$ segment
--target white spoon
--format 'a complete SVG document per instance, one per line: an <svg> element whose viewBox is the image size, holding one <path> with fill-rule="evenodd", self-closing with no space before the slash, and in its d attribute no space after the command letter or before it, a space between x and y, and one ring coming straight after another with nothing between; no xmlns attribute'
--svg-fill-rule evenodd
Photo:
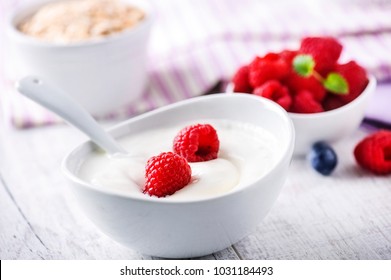
<svg viewBox="0 0 391 280"><path fill-rule="evenodd" d="M111 155L126 154L127 153L110 134L105 131L83 107L75 101L62 90L55 85L39 77L29 76L22 79L17 83L16 87L19 92L25 96L38 103L60 116L66 121L83 132L97 145Z"/></svg>

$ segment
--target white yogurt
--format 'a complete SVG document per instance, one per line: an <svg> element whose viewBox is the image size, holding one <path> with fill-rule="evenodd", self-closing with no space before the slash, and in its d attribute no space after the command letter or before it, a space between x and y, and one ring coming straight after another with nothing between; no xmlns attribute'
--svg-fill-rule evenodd
<svg viewBox="0 0 391 280"><path fill-rule="evenodd" d="M217 159L204 162L189 163L192 170L192 179L190 184L172 195L163 198L151 197L151 199L160 199L182 201L195 200L217 196L245 186L255 181L266 174L274 165L279 155L279 142L277 138L265 129L251 124L225 120L204 120L196 123L209 123L216 129L220 142L220 148ZM182 128L196 122L191 122L160 129L156 129L124 137L119 140L122 145L132 156L128 157L111 157L104 153L93 152L85 161L79 171L79 177L97 187L111 190L118 193L127 194L138 197L149 197L141 192L145 182L145 164L149 158L162 152L172 151L173 139Z"/></svg>

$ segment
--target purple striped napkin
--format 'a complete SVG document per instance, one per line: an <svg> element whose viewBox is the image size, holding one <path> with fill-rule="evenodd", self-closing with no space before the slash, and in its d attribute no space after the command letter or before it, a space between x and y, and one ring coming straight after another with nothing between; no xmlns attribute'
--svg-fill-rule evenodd
<svg viewBox="0 0 391 280"><path fill-rule="evenodd" d="M354 59L365 67L380 81L391 80L391 6L385 1L327 1L323 0L311 1L289 1L285 0L271 1L245 0L200 0L196 1L184 0L171 0L159 1L150 1L155 8L157 17L150 43L149 58L149 82L142 98L130 106L112 113L107 118L126 118L170 103L202 94L221 80L228 80L239 66L248 62L257 54L263 54L269 51L278 51L284 48L297 48L301 38L310 35L326 35L338 37L344 46L342 60ZM0 80L2 84L1 98L7 120L15 126L22 128L56 123L60 121L56 116L16 93L13 88L13 77L9 61L6 61L7 51L0 43L0 62L3 69L0 69ZM0 24L4 25L4 12L13 9L17 0L2 0L0 10ZM391 102L390 96L386 101Z"/></svg>

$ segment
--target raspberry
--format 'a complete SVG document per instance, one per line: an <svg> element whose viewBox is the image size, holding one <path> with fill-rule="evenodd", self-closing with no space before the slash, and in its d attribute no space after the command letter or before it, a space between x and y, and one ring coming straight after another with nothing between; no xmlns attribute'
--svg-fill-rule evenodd
<svg viewBox="0 0 391 280"><path fill-rule="evenodd" d="M294 59L297 54L298 56L298 51L286 50L285 50L281 52L280 51L279 56L285 61L286 61L289 67L292 68L292 64L293 60Z"/></svg>
<svg viewBox="0 0 391 280"><path fill-rule="evenodd" d="M217 133L215 129L211 125L207 124L197 124L183 128L177 135L174 140L173 147L174 152L184 157L190 162L196 162L207 161L218 158L217 157L219 149L219 141Z"/></svg>
<svg viewBox="0 0 391 280"><path fill-rule="evenodd" d="M257 57L252 61L250 65L249 76L250 83L253 88L259 87L265 82L272 79L279 80L284 79L288 75L290 71L290 67L287 62L283 59L276 53L269 53L263 57Z"/></svg>
<svg viewBox="0 0 391 280"><path fill-rule="evenodd" d="M365 69L363 68L354 61L351 61L345 64L337 64L335 67L335 71L342 75L347 81L349 86L349 93L346 95L341 95L339 96L342 101L346 103L350 102L360 95L367 85L368 81L367 75Z"/></svg>
<svg viewBox="0 0 391 280"><path fill-rule="evenodd" d="M300 91L304 90L308 91L312 93L314 98L316 101L320 102L324 99L326 95L326 91L323 85L313 76L307 77L303 77L295 73L291 73L287 79L284 82L290 90L290 91L294 93L294 94L299 92Z"/></svg>
<svg viewBox="0 0 391 280"><path fill-rule="evenodd" d="M323 100L322 104L323 108L327 111L339 108L346 104L346 103L341 100L340 97L334 94L330 94Z"/></svg>
<svg viewBox="0 0 391 280"><path fill-rule="evenodd" d="M315 100L312 93L306 90L303 90L299 92L293 97L293 103L291 108L291 112L298 113L314 113L323 112L324 110L319 102Z"/></svg>
<svg viewBox="0 0 391 280"><path fill-rule="evenodd" d="M302 40L301 45L299 52L302 53L311 55L315 61L315 70L323 75L327 74L331 70L332 70L340 55L342 50L342 46L335 38L329 37L307 37Z"/></svg>
<svg viewBox="0 0 391 280"><path fill-rule="evenodd" d="M250 93L252 92L252 88L249 81L249 66L243 66L241 67L240 67L234 76L232 80L232 81L234 85L234 92L241 92Z"/></svg>
<svg viewBox="0 0 391 280"><path fill-rule="evenodd" d="M292 103L292 99L287 88L280 83L279 81L275 80L271 80L266 82L261 86L256 88L253 92L256 95L264 97L274 101L284 108L284 109L288 111L289 110Z"/></svg>
<svg viewBox="0 0 391 280"><path fill-rule="evenodd" d="M145 172L146 183L144 187L143 193L147 193L151 196L164 197L172 194L186 186L191 181L191 169L185 158L171 152L165 152L155 156L151 157L148 161L145 168L146 174Z"/></svg>
<svg viewBox="0 0 391 280"><path fill-rule="evenodd" d="M391 174L391 131L385 130L381 130L365 138L358 143L354 150L354 155L357 162L361 167L370 171L376 174L382 175Z"/></svg>

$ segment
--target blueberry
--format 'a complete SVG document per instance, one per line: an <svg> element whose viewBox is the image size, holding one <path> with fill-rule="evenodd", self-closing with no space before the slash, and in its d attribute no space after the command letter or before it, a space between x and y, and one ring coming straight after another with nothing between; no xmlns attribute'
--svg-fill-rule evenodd
<svg viewBox="0 0 391 280"><path fill-rule="evenodd" d="M313 145L313 146L311 151L309 155L309 159L313 168L320 173L324 175L330 175L335 168L337 164L338 160L337 156L335 152L331 146L324 142L318 142Z"/></svg>

